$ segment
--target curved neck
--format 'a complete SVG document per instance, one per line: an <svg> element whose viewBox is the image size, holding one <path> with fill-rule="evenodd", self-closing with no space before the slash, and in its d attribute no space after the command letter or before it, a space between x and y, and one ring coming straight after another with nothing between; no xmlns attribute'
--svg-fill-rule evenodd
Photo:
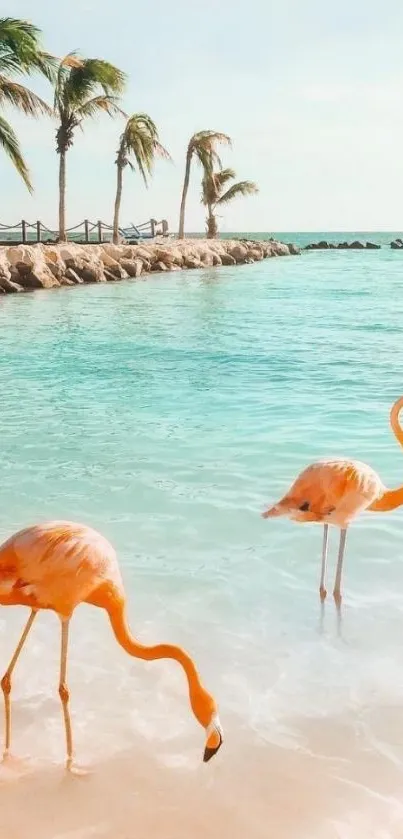
<svg viewBox="0 0 403 839"><path fill-rule="evenodd" d="M392 407L390 414L390 421L392 429L399 443L403 446L403 430L399 422L399 414L403 406L403 396L396 401Z"/></svg>
<svg viewBox="0 0 403 839"><path fill-rule="evenodd" d="M201 725L206 726L209 721L209 713L206 713L205 702L207 694L201 683L200 678L193 660L182 648L168 644L161 644L149 646L139 643L132 635L127 621L124 603L117 605L109 606L107 610L113 631L118 642L130 655L143 660L150 661L161 659L171 659L176 661L182 666L188 681L190 703L194 714Z"/></svg>
<svg viewBox="0 0 403 839"><path fill-rule="evenodd" d="M385 490L384 494L377 501L373 502L368 509L373 512L386 512L391 511L403 505L403 486L393 490Z"/></svg>

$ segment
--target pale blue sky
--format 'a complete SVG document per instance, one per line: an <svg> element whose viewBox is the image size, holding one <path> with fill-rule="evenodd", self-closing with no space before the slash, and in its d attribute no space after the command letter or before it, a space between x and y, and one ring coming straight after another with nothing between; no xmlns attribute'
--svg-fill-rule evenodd
<svg viewBox="0 0 403 839"><path fill-rule="evenodd" d="M224 154L225 163L234 167L239 178L258 181L260 196L240 200L224 210L221 230L401 230L403 223L403 0L250 0L244 3L239 0L154 0L150 3L102 0L14 0L2 13L32 19L44 32L46 48L59 55L78 48L84 55L109 59L127 72L130 79L123 105L128 112L147 111L157 123L162 141L173 157L174 164L158 163L151 187L146 191L139 177L126 172L121 223L139 222L152 216L168 218L171 228L176 230L186 144L193 131L210 128L226 132L234 139L233 152ZM114 156L120 130L119 122L104 117L77 134L75 145L68 157L68 224L85 218L111 220L115 183ZM54 225L57 217L57 157L54 151L55 125L49 120L35 122L9 113L18 132L35 181L35 195L31 198L1 152L0 159L3 197L0 220L10 223L22 217ZM205 213L199 202L200 174L195 168L188 201L187 230L203 230ZM50 99L51 91L38 79L31 86Z"/></svg>

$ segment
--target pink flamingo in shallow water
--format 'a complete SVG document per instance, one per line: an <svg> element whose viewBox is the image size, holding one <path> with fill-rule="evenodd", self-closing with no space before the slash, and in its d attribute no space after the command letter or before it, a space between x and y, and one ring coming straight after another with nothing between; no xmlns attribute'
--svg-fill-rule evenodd
<svg viewBox="0 0 403 839"><path fill-rule="evenodd" d="M5 748L4 757L8 757L11 741L11 679L18 658L39 609L50 609L56 612L61 622L61 647L59 693L62 704L67 748L67 769L73 771L73 742L69 706L69 692L66 680L69 623L75 608L83 602L104 608L107 612L117 641L131 655L147 661L166 658L175 660L182 666L188 682L190 703L194 716L206 731L205 763L217 752L223 741L222 731L214 699L204 688L192 659L181 648L167 644L148 646L142 645L131 635L126 618L126 598L114 549L103 536L86 526L69 522L54 521L19 531L0 547L0 606L22 605L31 609L30 615L20 640L1 682L5 703Z"/></svg>
<svg viewBox="0 0 403 839"><path fill-rule="evenodd" d="M336 574L333 595L338 604L341 600L341 583L347 528L356 516L363 511L386 512L403 505L403 486L393 490L386 489L377 473L369 466L358 461L340 459L315 462L302 471L284 497L261 515L265 518L284 516L298 522L319 522L324 524L324 531L320 586L320 596L323 601L327 594L325 586L328 545L328 532L329 524L339 527L341 531ZM399 414L403 406L403 396L393 404L390 414L391 427L399 443L403 446L403 430L399 422Z"/></svg>

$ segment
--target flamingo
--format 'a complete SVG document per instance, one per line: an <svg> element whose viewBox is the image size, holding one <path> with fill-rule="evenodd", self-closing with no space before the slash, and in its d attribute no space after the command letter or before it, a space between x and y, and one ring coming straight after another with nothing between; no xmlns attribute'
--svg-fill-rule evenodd
<svg viewBox="0 0 403 839"><path fill-rule="evenodd" d="M325 584L328 547L329 524L341 529L336 573L333 593L336 603L341 604L341 582L347 531L349 524L363 511L384 512L393 510L403 504L403 486L393 490L386 489L377 473L367 464L357 461L341 459L314 462L301 472L285 496L262 514L263 518L271 518L285 516L297 522L319 522L324 524L320 586L320 596L323 602L327 595ZM390 417L391 426L397 440L403 447L403 430L399 422L399 414L403 406L403 397L400 397L391 408Z"/></svg>
<svg viewBox="0 0 403 839"><path fill-rule="evenodd" d="M223 734L214 698L203 687L194 662L182 648L168 644L149 646L142 645L131 635L126 616L126 598L115 551L103 536L88 526L64 521L52 521L21 530L0 546L0 606L22 605L30 608L30 614L21 637L1 682L5 705L5 743L4 758L9 757L11 742L11 680L16 663L39 610L48 609L55 611L61 622L61 640L59 694L62 704L67 754L66 769L75 773L74 761L72 729L69 708L69 691L66 678L67 668L69 624L75 608L83 602L105 609L108 614L113 632L118 642L130 655L148 661L167 658L175 660L182 666L188 682L190 705L196 719L205 728L206 737L203 762L209 761L217 752L223 741Z"/></svg>

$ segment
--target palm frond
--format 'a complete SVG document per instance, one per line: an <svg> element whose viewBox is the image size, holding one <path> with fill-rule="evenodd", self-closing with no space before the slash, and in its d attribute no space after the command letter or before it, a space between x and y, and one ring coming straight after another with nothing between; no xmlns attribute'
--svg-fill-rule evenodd
<svg viewBox="0 0 403 839"><path fill-rule="evenodd" d="M113 65L108 62L98 59L83 59L78 66L73 66L69 68L69 73L64 85L64 102L68 101L71 107L78 107L85 103L86 99L95 95L97 88L101 87L105 95L109 95L119 94L123 91L126 79L125 74Z"/></svg>
<svg viewBox="0 0 403 839"><path fill-rule="evenodd" d="M127 116L123 110L118 106L118 97L104 95L100 95L92 98L76 109L75 113L78 120L81 121L86 118L95 118L101 110L111 116L120 115L124 117Z"/></svg>
<svg viewBox="0 0 403 839"><path fill-rule="evenodd" d="M7 79L4 75L0 75L0 104L10 104L22 111L25 115L34 116L41 114L52 115L52 109L37 95L22 85L18 84Z"/></svg>
<svg viewBox="0 0 403 839"><path fill-rule="evenodd" d="M39 29L30 22L9 17L0 18L0 71L12 73L30 73L36 71L40 72L50 80L54 78L56 63L55 58L41 49L40 39L41 33Z"/></svg>
<svg viewBox="0 0 403 839"><path fill-rule="evenodd" d="M248 181L242 181L232 185L223 195L222 194L216 203L220 205L228 203L237 197L242 196L246 196L256 194L260 191L257 186L254 182Z"/></svg>
<svg viewBox="0 0 403 839"><path fill-rule="evenodd" d="M148 177L152 173L154 162L156 157L167 159L171 159L168 152L159 141L158 136L158 130L152 119L147 114L139 113L131 116L127 122L124 132L121 136L117 162L122 166L129 165L134 168L130 160L130 156L134 158L137 167L146 185L148 185Z"/></svg>
<svg viewBox="0 0 403 839"><path fill-rule="evenodd" d="M0 115L0 144L13 163L15 168L22 178L28 189L32 194L33 188L30 179L29 171L24 161L17 137L9 123Z"/></svg>

